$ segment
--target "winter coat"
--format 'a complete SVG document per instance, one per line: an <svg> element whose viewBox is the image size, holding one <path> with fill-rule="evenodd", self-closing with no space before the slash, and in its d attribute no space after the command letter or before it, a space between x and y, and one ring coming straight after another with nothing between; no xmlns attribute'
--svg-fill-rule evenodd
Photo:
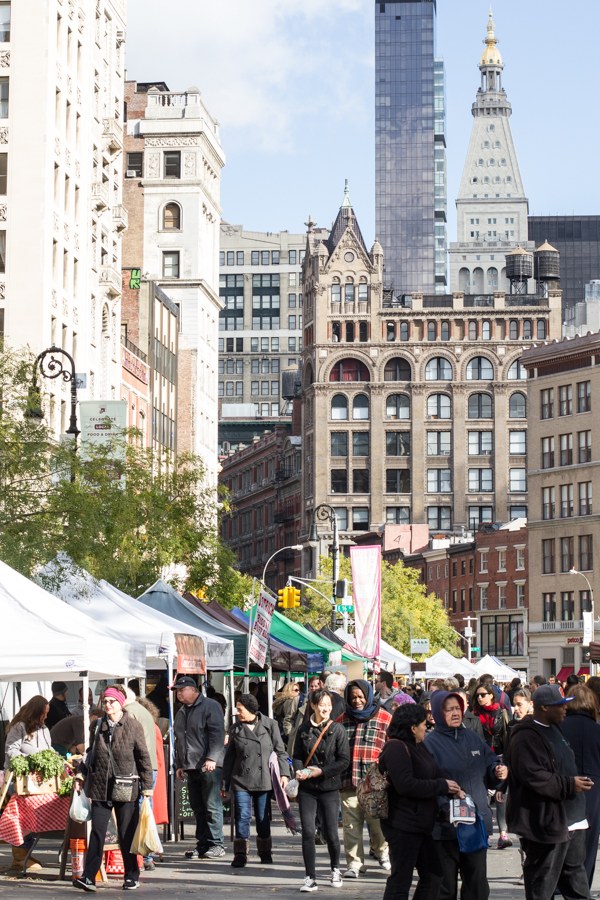
<svg viewBox="0 0 600 900"><path fill-rule="evenodd" d="M510 830L526 838L541 843L558 843L568 840L568 822L567 801L574 801L576 793L574 776L577 772L573 753L566 741L560 742L561 752L559 757L546 735L549 729L535 722L532 716L527 716L512 729L506 755L506 763L509 769L507 803L507 820ZM549 726L555 730L554 738L562 737L562 732L555 726ZM579 818L584 818L585 812Z"/></svg>
<svg viewBox="0 0 600 900"><path fill-rule="evenodd" d="M269 756L274 750L277 754L281 776L290 777L290 771L287 756L277 723L274 719L263 716L259 713L256 718L256 723L253 729L239 721L231 727L223 765L223 782L226 790L263 791L270 791L272 786L269 768Z"/></svg>
<svg viewBox="0 0 600 900"><path fill-rule="evenodd" d="M277 723L280 729L281 735L284 741L288 739L293 726L294 719L300 703L300 695L298 694L294 697L287 697L277 694L273 702L273 716Z"/></svg>
<svg viewBox="0 0 600 900"><path fill-rule="evenodd" d="M447 778L455 780L465 792L471 796L485 823L487 833L491 834L493 829L491 812L488 803L487 789L497 789L500 783L495 774L495 768L499 763L498 758L481 738L463 725L457 728L450 728L444 724L442 714L443 703L450 696L459 696L451 692L435 691L431 697L432 711L436 727L426 735L425 746L432 754ZM433 837L437 840L456 840L456 829L449 822L449 803L446 799L440 803L440 820L434 828Z"/></svg>
<svg viewBox="0 0 600 900"><path fill-rule="evenodd" d="M436 797L448 795L448 785L438 764L423 743L406 742L398 739L391 739L386 744L379 758L379 767L381 772L387 772L390 785L388 792L389 815L385 821L387 825L400 831L410 833L431 834L435 823L438 809Z"/></svg>
<svg viewBox="0 0 600 900"><path fill-rule="evenodd" d="M50 733L47 727L43 726L37 729L31 734L27 734L26 726L23 722L19 722L11 728L10 728L6 736L5 745L5 769L7 769L11 759L20 756L28 756L34 753L49 749L52 747Z"/></svg>
<svg viewBox="0 0 600 900"><path fill-rule="evenodd" d="M347 736L344 727L336 722L332 722L308 764L322 769L322 774L318 777L299 782L299 791L313 794L341 789L342 776L350 764L350 754ZM293 755L293 766L295 771L305 768L306 762L310 753L327 722L316 725L309 720L302 723L297 733Z"/></svg>
<svg viewBox="0 0 600 900"><path fill-rule="evenodd" d="M109 801L114 774L125 776L138 774L140 790L151 790L153 785L153 770L142 726L124 711L122 718L114 725L111 747L116 772L113 769L109 753L110 728L105 715L92 726L92 742L85 761L80 764L79 771L85 778L85 791L90 800Z"/></svg>
<svg viewBox="0 0 600 900"><path fill-rule="evenodd" d="M372 763L377 761L386 741L387 731L392 716L382 707L378 706L374 714L369 719L362 721L354 718L346 712L336 720L346 729L350 751L351 760L348 769L344 774L342 784L342 790L348 790L355 789L359 781L365 776L368 769Z"/></svg>
<svg viewBox="0 0 600 900"><path fill-rule="evenodd" d="M214 761L219 768L223 765L224 749L224 713L218 702L199 694L191 706L182 705L175 716L174 725L176 748L176 767L186 770L200 770L207 759Z"/></svg>

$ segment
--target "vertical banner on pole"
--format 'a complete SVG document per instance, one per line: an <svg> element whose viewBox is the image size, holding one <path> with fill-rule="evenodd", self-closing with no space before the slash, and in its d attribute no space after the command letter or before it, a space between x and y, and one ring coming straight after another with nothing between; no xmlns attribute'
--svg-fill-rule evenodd
<svg viewBox="0 0 600 900"><path fill-rule="evenodd" d="M277 602L275 597L263 590L261 590L252 627L248 656L260 666L264 666L267 659L272 615Z"/></svg>
<svg viewBox="0 0 600 900"><path fill-rule="evenodd" d="M381 546L354 546L350 548L350 555L352 571L352 590L354 602L355 626L355 643L359 652L368 658L372 659L380 655L381 628Z"/></svg>

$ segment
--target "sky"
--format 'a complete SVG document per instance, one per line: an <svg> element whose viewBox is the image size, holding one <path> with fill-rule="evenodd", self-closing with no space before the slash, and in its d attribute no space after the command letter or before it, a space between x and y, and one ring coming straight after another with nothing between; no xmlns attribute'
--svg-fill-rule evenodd
<svg viewBox="0 0 600 900"><path fill-rule="evenodd" d="M168 9L158 0L128 0L126 59L128 80L164 80L173 92L197 86L210 112L220 123L220 137L227 161L222 173L221 202L222 219L250 230L304 232L309 214L319 226L330 227L342 202L345 178L367 246L375 239L374 178L374 0L171 0ZM600 0L492 0L491 5L504 64L503 83L513 110L511 128L531 215L600 215L600 179L597 172L600 143L599 99L597 92L597 47L600 30ZM471 105L480 82L479 64L491 0L437 0L437 55L445 59L446 80L449 240L455 240L454 205L471 132Z"/></svg>

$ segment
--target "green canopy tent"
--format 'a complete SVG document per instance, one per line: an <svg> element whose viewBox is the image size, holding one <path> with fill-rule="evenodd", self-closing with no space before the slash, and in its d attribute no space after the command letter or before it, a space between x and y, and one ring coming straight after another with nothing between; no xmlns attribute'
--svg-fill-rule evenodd
<svg viewBox="0 0 600 900"><path fill-rule="evenodd" d="M271 636L300 651L322 653L325 667L328 663L329 653L341 653L342 663L357 662L365 663L365 658L349 652L341 648L340 644L329 640L323 636L315 634L300 624L293 621L275 610L273 614L271 629ZM256 613L254 608L252 612L252 622Z"/></svg>

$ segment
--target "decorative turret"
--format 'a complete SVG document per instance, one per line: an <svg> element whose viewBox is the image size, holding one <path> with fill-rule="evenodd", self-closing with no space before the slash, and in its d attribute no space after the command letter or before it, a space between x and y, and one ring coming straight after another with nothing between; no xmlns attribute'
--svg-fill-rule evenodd
<svg viewBox="0 0 600 900"><path fill-rule="evenodd" d="M510 116L512 111L502 84L503 61L498 46L491 8L488 19L486 37L484 41L485 45L479 64L481 75L481 84L477 94L476 100L472 107L472 113L475 117L489 114ZM489 112L491 106L493 111Z"/></svg>

